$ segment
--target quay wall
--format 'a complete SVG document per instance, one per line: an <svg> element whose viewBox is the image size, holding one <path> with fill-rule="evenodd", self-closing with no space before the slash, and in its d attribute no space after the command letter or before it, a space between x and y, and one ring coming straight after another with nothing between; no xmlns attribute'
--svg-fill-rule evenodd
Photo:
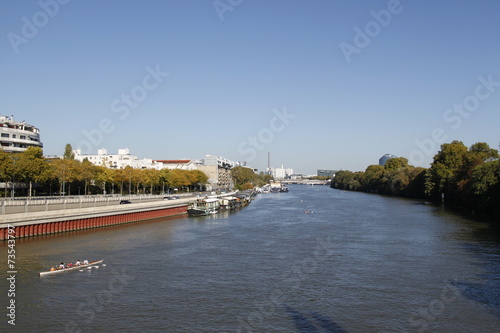
<svg viewBox="0 0 500 333"><path fill-rule="evenodd" d="M19 238L58 233L62 232L104 227L108 226L128 223L187 214L188 199L180 199L173 203L169 201L138 203L110 206L60 210L55 211L24 213L3 215L0 219L0 240L4 240L8 239L8 235L9 227L15 229L15 239Z"/></svg>

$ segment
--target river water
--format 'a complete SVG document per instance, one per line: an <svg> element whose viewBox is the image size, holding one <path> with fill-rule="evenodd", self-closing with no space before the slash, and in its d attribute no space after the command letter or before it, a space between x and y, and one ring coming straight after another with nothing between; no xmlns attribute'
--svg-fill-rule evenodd
<svg viewBox="0 0 500 333"><path fill-rule="evenodd" d="M500 332L500 233L484 222L474 221L442 208L415 201L362 193L337 191L324 186L292 186L289 193L259 195L251 205L238 211L205 218L178 218L153 221L108 228L16 240L16 326L9 325L6 313L8 286L5 279L1 282L3 317L1 331L32 332ZM81 272L77 271L39 278L38 273L61 261L68 261L105 259L106 266ZM7 272L7 242L1 246L0 268Z"/></svg>

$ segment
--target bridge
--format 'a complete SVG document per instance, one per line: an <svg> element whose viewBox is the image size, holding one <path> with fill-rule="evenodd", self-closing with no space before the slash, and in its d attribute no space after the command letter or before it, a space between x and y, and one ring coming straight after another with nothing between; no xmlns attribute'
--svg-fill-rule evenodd
<svg viewBox="0 0 500 333"><path fill-rule="evenodd" d="M309 180L305 179L307 180L282 180L280 183L289 185L289 184L308 185L314 186L315 185L330 185L331 180Z"/></svg>

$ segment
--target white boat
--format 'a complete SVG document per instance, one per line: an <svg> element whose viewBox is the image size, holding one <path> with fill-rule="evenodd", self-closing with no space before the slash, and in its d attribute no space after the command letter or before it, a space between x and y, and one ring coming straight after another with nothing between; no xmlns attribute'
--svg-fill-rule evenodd
<svg viewBox="0 0 500 333"><path fill-rule="evenodd" d="M190 204L187 211L189 216L204 216L217 213L219 209L220 204L219 203L219 199L215 198L208 198L204 199L200 199Z"/></svg>
<svg viewBox="0 0 500 333"><path fill-rule="evenodd" d="M95 261L91 262L88 264L76 266L71 267L62 269L57 269L53 271L40 272L39 275L40 277L48 275L52 275L54 274L61 273L69 271L78 270L86 267L91 268L91 266L99 264L103 262L103 260L97 260L99 261Z"/></svg>

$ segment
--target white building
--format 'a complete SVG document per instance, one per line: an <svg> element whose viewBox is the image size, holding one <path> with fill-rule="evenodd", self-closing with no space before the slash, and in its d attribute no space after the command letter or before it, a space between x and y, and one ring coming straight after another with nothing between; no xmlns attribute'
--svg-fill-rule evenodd
<svg viewBox="0 0 500 333"><path fill-rule="evenodd" d="M274 179L287 179L291 177L292 174L293 176L293 169L289 168L284 168L282 164L281 168L267 168L266 172L267 171Z"/></svg>
<svg viewBox="0 0 500 333"><path fill-rule="evenodd" d="M84 161L82 160L87 159L95 165L118 169L122 169L128 166L134 168L145 169L143 168L154 169L162 169L162 164L154 162L152 159L140 159L136 156L131 154L128 148L122 149L118 149L118 154L109 154L105 148L103 148L98 150L98 153L96 155L88 154L82 154L80 149L74 150L75 160Z"/></svg>
<svg viewBox="0 0 500 333"><path fill-rule="evenodd" d="M3 150L7 152L23 152L29 147L38 147L43 148L43 145L40 139L39 129L32 125L28 124L24 121L21 122L15 121L13 116L8 117L0 115L0 145Z"/></svg>
<svg viewBox="0 0 500 333"><path fill-rule="evenodd" d="M80 149L74 150L75 160L83 161L85 158L95 165L118 169L122 169L128 166L141 169L155 169L159 170L164 169L173 169L194 170L198 169L196 163L188 159L178 160L155 160L146 158L140 159L136 156L131 154L129 148L119 149L117 154L109 154L105 148L101 148L96 155L88 154L82 154Z"/></svg>
<svg viewBox="0 0 500 333"><path fill-rule="evenodd" d="M198 170L197 165L195 162L188 159L183 159L179 160L154 160L152 161L158 165L160 169L172 169L193 170Z"/></svg>

